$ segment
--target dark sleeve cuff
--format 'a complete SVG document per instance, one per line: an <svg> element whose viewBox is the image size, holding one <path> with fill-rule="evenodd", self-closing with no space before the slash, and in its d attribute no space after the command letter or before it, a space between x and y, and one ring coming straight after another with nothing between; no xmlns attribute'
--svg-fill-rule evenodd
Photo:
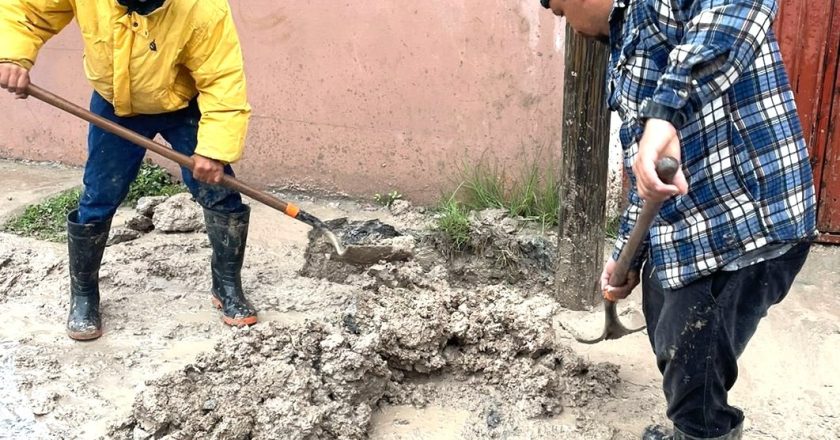
<svg viewBox="0 0 840 440"><path fill-rule="evenodd" d="M676 109L656 102L649 98L647 98L642 103L639 109L639 116L640 120L645 121L648 119L661 119L669 122L678 130L685 126L688 118L685 112L681 109Z"/></svg>

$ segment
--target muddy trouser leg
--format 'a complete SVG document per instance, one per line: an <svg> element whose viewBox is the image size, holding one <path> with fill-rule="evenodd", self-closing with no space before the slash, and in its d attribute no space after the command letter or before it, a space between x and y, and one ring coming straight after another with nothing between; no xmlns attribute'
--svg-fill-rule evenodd
<svg viewBox="0 0 840 440"><path fill-rule="evenodd" d="M251 325L257 322L257 312L245 297L241 283L241 268L243 263L248 231L250 210L243 202L239 193L221 186L204 184L194 179L189 170L182 168L183 180L197 201L203 206L208 237L213 251L211 259L212 289L213 304L222 310L224 322L229 325ZM193 102L187 110L191 114L160 133L178 151L187 155L192 155L196 149L199 114ZM233 169L229 165L225 167L225 174L233 175Z"/></svg>
<svg viewBox="0 0 840 440"><path fill-rule="evenodd" d="M205 184L194 179L189 169L181 166L182 178L184 183L188 188L195 199L203 208L222 213L236 213L244 211L241 196L238 192L219 185ZM164 139L171 144L172 148L181 153L191 157L194 153L197 145L198 126L200 115L195 99L188 108L178 112L178 118L171 118L168 126L160 132ZM224 170L225 174L234 176L234 171L230 165L225 165Z"/></svg>
<svg viewBox="0 0 840 440"><path fill-rule="evenodd" d="M719 271L680 289L663 289L653 274L649 263L643 270L643 305L650 341L663 377L663 388L667 403L667 414L677 430L685 434L686 438L718 438L739 430L744 417L741 410L728 404L727 395L737 379L738 372L737 361L768 309L784 298L806 259L810 248L810 243L800 243L782 256L734 271Z"/></svg>
<svg viewBox="0 0 840 440"><path fill-rule="evenodd" d="M79 207L78 222L84 224L106 221L112 217L128 193L130 185L136 177L145 155L145 150L117 136L91 125L88 136L88 154L83 179L84 187ZM94 92L90 106L92 112L149 137L155 134L154 127L150 127L149 118L142 116L123 118L115 115L113 106Z"/></svg>

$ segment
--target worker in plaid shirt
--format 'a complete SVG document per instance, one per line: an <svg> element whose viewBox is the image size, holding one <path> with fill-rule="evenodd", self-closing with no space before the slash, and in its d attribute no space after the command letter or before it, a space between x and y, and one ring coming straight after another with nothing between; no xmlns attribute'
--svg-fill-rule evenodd
<svg viewBox="0 0 840 440"><path fill-rule="evenodd" d="M815 193L809 159L793 97L772 27L778 7L777 0L541 0L541 4L566 20L578 33L610 44L611 54L606 82L608 106L623 118L620 133L626 169L632 184L615 251L601 275L605 298L613 300L624 298L643 279L643 306L650 339L662 377L668 412L674 430L655 425L646 429L642 439L740 439L744 414L727 402L727 394L737 379L737 360L768 308L784 298L806 258L815 233ZM644 201L666 201L649 234L644 250L634 265L636 271L625 286L609 286L607 281ZM668 155L681 160L682 168L671 185L663 184L656 175L654 162Z"/></svg>

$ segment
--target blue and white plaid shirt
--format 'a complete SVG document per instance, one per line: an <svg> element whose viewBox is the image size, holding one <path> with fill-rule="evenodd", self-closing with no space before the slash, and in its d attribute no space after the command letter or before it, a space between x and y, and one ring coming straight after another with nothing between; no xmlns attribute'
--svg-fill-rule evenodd
<svg viewBox="0 0 840 440"><path fill-rule="evenodd" d="M641 255L650 257L663 287L677 289L710 274L747 253L770 244L800 241L815 236L815 195L812 172L794 100L771 25L778 8L776 0L615 0L611 19L611 56L607 79L608 105L623 118L620 136L624 152L624 164L631 181L628 209L624 212L613 258L617 258L643 204L636 192L632 165L644 127L639 120L639 109L646 99L684 113L688 122L679 129L683 169L689 181L689 194L668 200L655 221Z"/></svg>

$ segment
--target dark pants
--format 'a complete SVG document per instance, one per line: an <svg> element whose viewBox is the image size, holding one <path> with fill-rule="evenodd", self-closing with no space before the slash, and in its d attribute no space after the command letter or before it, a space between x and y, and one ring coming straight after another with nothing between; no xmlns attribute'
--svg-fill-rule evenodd
<svg viewBox="0 0 840 440"><path fill-rule="evenodd" d="M91 124L88 139L88 155L83 178L84 188L79 207L79 222L84 224L106 220L113 215L128 193L130 185L136 177L145 155L146 150L101 129ZM113 106L94 91L90 105L91 112L117 123L146 137L152 138L159 134L177 151L189 156L193 154L197 144L198 123L201 118L197 103L194 99L187 108L174 112L156 115L142 115L131 117L119 117L115 115ZM182 179L198 203L206 208L221 212L238 212L243 208L240 193L219 186L209 185L196 181L189 170L182 167ZM225 166L225 174L234 175L231 166Z"/></svg>
<svg viewBox="0 0 840 440"><path fill-rule="evenodd" d="M653 275L650 265L646 265L643 272L643 307L650 339L663 380L663 388L667 402L667 414L677 428L688 435L701 438L712 438L724 435L741 423L744 418L742 411L728 404L727 394L736 381L738 372L737 360L770 307L784 298L805 261L810 248L810 243L802 243L795 246L787 253L775 259L755 264L734 272L720 271L677 290L664 289Z"/></svg>

